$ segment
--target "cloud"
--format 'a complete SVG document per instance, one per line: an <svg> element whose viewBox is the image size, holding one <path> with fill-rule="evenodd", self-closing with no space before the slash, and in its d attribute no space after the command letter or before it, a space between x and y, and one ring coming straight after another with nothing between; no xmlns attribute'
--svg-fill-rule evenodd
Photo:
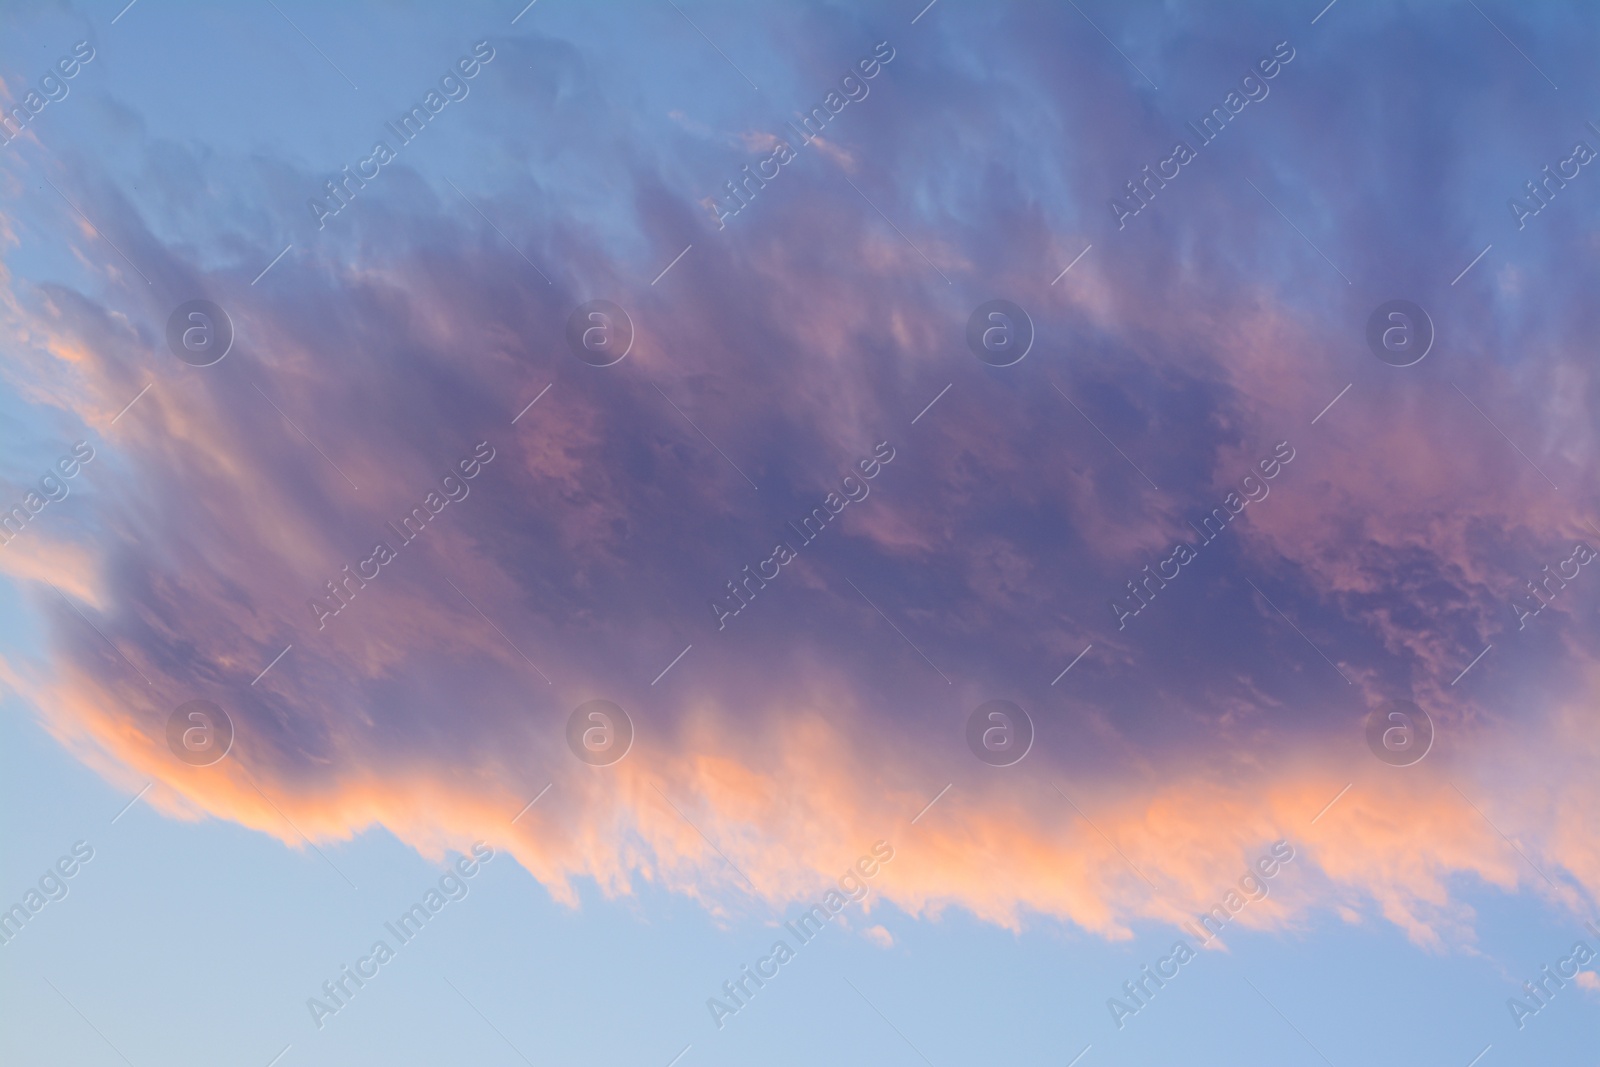
<svg viewBox="0 0 1600 1067"><path fill-rule="evenodd" d="M895 942L891 933L881 925L873 925L862 930L863 936L876 945L885 949L891 948Z"/></svg>
<svg viewBox="0 0 1600 1067"><path fill-rule="evenodd" d="M1394 242L1363 216L1372 188L1415 202L1414 178L1379 153L1338 183L1293 102L1340 88L1310 61L1287 69L1246 140L1218 144L1128 232L1109 229L1102 202L1178 119L1102 86L1104 58L1080 27L1030 12L1014 72L989 73L950 32L900 56L842 137L863 196L839 186L834 168L794 169L738 227L717 235L695 205L729 148L672 132L596 145L590 163L619 176L604 210L523 208L558 184L542 143L522 145L530 173L474 200L503 234L410 160L355 202L337 232L250 281L281 247L206 206L132 199L92 162L44 163L151 282L53 203L8 222L24 237L54 225L87 270L76 280L30 281L8 260L4 326L18 349L6 372L28 402L103 442L109 477L82 500L92 537L51 529L3 568L29 595L50 643L45 663L7 662L6 675L64 746L175 818L226 817L298 847L384 827L431 857L479 837L506 848L563 902L656 882L721 912L808 898L874 840L895 846L882 897L930 920L955 907L1011 929L1052 920L1115 939L1207 909L1267 842L1289 840L1302 856L1238 922L1286 931L1320 913L1382 917L1432 949L1471 940L1467 888L1482 883L1576 909L1600 890L1600 860L1591 837L1595 621L1566 590L1524 631L1508 604L1587 533L1574 501L1593 478L1585 428L1587 295L1562 282L1518 362L1487 340L1523 321L1515 293L1447 294L1456 221L1423 212L1410 272L1377 268ZM1297 451L1284 473L1124 630L1110 606L1282 441ZM1380 298L1364 269L1439 306L1451 352L1403 377L1362 349L1365 317ZM151 163L204 177L243 204L293 203L317 176L157 146ZM1436 751L1414 769L1379 764L1361 741L1366 712L1394 696L1417 700L1437 723ZM1027 360L1002 372L965 350L966 316L998 291L1031 309L1039 339ZM1025 762L1001 771L973 760L962 739L970 710L998 696L1028 707L1039 734ZM239 340L222 364L193 369L165 351L166 316L199 292L230 310ZM346 576L480 442L496 457L375 579ZM182 766L164 747L166 716L196 697L223 705L239 731L234 753L211 769ZM595 369L566 349L567 315L599 294L625 305L638 335L624 363ZM564 742L571 710L596 697L618 701L634 719L635 750L606 769L580 764ZM571 45L541 43L562 62L552 137L610 113L609 86ZM897 456L812 544L793 527L884 441ZM723 629L711 604L784 539L799 556ZM1252 173L1364 284L1358 299L1241 180ZM1415 120L1366 104L1380 144ZM1237 71L1163 58L1196 85ZM472 122L495 123L495 98L485 92ZM1034 120L1063 136L1035 151ZM973 101L1016 99L1011 119ZM310 605L346 600L331 620Z"/></svg>

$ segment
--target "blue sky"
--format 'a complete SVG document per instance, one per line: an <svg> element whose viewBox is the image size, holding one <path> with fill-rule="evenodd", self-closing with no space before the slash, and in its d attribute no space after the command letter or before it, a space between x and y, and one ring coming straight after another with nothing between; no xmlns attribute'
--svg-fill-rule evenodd
<svg viewBox="0 0 1600 1067"><path fill-rule="evenodd" d="M616 1062L1204 1062L1577 1062L1600 998L1592 964L1518 1027L1507 999L1596 934L1595 691L1593 328L1596 180L1573 144L1600 146L1592 61L1600 26L1582 5L1224 5L719 4L137 4L16 4L0 47L0 99L14 107L81 41L95 53L0 155L1 506L25 509L0 556L0 903L10 906L80 840L95 853L0 951L0 1050L14 1063ZM869 888L720 1028L708 1003L880 839L896 850ZM307 1004L478 841L496 857L331 1019ZM1122 1027L1109 1005L1278 840L1296 857ZM192 767L167 742L170 718L194 699L223 710L236 736L219 763ZM969 317L998 298L1028 312L1034 345L1008 367L969 350ZM193 299L227 311L234 347L210 367L177 358L168 324ZM1008 767L968 750L972 715L999 699L1030 716L1032 747ZM569 322L595 299L626 309L633 346L610 367L573 350ZM1367 327L1398 299L1424 308L1433 344L1414 366L1371 348ZM1398 701L1432 723L1433 746L1414 763L1369 748L1367 724ZM572 719L599 699L629 714L633 744L612 762L583 760ZM405 146L388 129L474 49L490 58ZM383 138L399 152L321 224L307 203ZM26 496L78 440L95 449L62 498L34 510ZM773 156L779 138L797 143L726 225L727 183ZM786 125L819 106L831 117L808 145ZM1187 126L1218 107L1229 118L1209 144ZM390 532L409 513L427 526L413 541Z"/></svg>

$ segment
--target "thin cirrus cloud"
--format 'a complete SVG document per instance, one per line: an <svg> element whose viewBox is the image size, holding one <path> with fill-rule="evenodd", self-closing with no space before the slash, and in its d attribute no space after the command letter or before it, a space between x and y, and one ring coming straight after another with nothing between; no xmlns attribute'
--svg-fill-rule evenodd
<svg viewBox="0 0 1600 1067"><path fill-rule="evenodd" d="M1391 77L1422 94L1415 114L1359 102L1377 143L1434 136L1468 176L1446 191L1422 189L1399 157L1343 158L1337 181L1302 111L1351 83L1351 71L1320 66L1303 27L1281 30L1302 50L1264 99L1122 231L1104 203L1181 129L1184 109L1119 87L1129 73L1067 14L1025 13L966 42L955 28L906 42L869 97L839 118L840 153L800 161L719 234L699 205L760 127L597 145L626 181L603 219L519 209L562 180L540 170L463 201L409 158L355 202L341 230L249 282L277 251L196 205L139 202L88 160L35 154L6 183L35 191L7 213L6 232L55 233L90 272L75 283L5 279L12 383L102 448L87 530L42 522L0 559L47 625L48 658L4 668L57 738L112 779L158 782L148 798L171 816L228 818L297 845L386 828L429 855L477 838L501 844L566 903L589 881L616 895L649 878L721 911L804 898L872 839L894 843L884 898L920 917L957 907L1011 928L1043 915L1110 937L1205 910L1267 841L1290 840L1300 866L1240 922L1287 929L1317 913L1383 918L1431 948L1470 938L1473 916L1459 895L1470 879L1576 909L1600 889L1577 761L1597 753L1580 708L1594 691L1593 622L1565 598L1521 631L1508 602L1587 534L1581 494L1590 481L1581 287L1558 280L1526 326L1515 278L1568 239L1553 226L1451 288L1449 280L1501 218L1460 132L1426 127L1450 92L1534 94L1536 85L1475 87L1429 52ZM501 75L530 57L559 59L561 92L514 74L478 86L463 124L492 123L528 92L566 108L550 138L611 106L607 82L573 45L508 40ZM1279 478L1123 629L1110 606L1282 441L1295 451ZM895 451L870 488L721 629L710 605L883 441ZM308 607L482 441L495 451L482 473L332 619ZM320 183L311 169L202 157L168 143L148 147L148 165L240 179L229 200L292 205ZM1361 333L1372 306L1402 293L1436 308L1441 351L1405 372L1373 360ZM1208 101L1279 39L1265 10L1239 19L1239 62L1186 66L1169 37L1146 43L1152 74ZM1040 337L1030 358L1005 371L983 368L964 348L966 315L998 292L1030 309ZM1427 762L1400 770L1374 761L1360 735L1368 710L1398 696L1428 708L1440 737ZM999 696L1029 708L1039 735L1025 762L1002 771L973 761L961 738L970 709ZM166 315L198 292L230 309L237 349L213 368L187 368L165 351ZM226 707L239 732L235 753L211 769L178 765L164 746L167 714L195 697ZM626 305L639 333L626 362L597 370L566 350L566 315L595 295ZM579 764L563 741L568 713L595 697L622 703L638 728L634 752L608 769ZM33 177L55 180L151 280L143 279ZM1023 41L1008 72L977 62L987 32ZM849 20L826 35L843 55L879 39ZM1397 202L1418 213L1403 247L1382 226ZM1016 100L1015 118L975 103L998 92ZM206 222L229 235L195 255ZM1071 135L1040 146L1029 122Z"/></svg>

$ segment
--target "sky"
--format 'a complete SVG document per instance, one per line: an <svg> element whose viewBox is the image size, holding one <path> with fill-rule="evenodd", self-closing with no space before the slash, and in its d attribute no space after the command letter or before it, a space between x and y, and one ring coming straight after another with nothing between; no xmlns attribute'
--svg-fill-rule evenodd
<svg viewBox="0 0 1600 1067"><path fill-rule="evenodd" d="M1593 287L1600 272L1600 17L1584 3L716 3L17 2L6 4L0 55L0 961L0 1058L15 1064L637 1063L1132 1064L1589 1064L1600 999L1600 722Z"/></svg>

